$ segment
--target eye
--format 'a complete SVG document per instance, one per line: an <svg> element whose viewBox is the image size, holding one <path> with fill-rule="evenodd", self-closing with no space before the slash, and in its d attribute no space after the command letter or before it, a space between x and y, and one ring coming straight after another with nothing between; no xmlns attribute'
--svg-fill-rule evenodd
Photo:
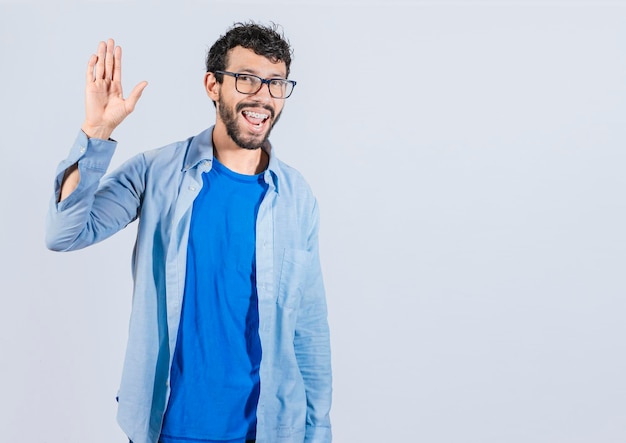
<svg viewBox="0 0 626 443"><path fill-rule="evenodd" d="M275 93L283 95L282 94L285 89L286 89L287 81L282 79L271 79L269 83L269 86L271 90Z"/></svg>
<svg viewBox="0 0 626 443"><path fill-rule="evenodd" d="M242 74L240 74L238 78L238 79L240 82L244 82L248 84L252 84L258 81L259 80L255 77L250 75Z"/></svg>

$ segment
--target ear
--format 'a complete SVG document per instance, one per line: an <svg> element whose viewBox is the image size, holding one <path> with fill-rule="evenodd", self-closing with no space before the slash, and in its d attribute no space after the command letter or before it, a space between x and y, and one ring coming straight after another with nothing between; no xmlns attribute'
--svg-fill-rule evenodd
<svg viewBox="0 0 626 443"><path fill-rule="evenodd" d="M205 74L204 81L205 89L210 99L217 102L219 95L219 91L220 85L217 81L213 72L208 72Z"/></svg>

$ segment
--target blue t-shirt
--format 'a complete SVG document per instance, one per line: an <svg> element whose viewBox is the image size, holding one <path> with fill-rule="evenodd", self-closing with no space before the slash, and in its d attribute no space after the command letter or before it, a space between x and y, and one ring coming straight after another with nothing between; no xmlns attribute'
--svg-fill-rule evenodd
<svg viewBox="0 0 626 443"><path fill-rule="evenodd" d="M258 304L256 288L255 255L255 228L258 209L267 187L262 174L250 176L233 172L214 159L212 169L203 174L203 188L194 202L188 243L186 279L181 320L171 371L171 395L165 415L160 441L164 443L196 442L207 443L242 443L247 439L254 439L256 430L256 411L260 387L259 376L261 348L258 330Z"/></svg>

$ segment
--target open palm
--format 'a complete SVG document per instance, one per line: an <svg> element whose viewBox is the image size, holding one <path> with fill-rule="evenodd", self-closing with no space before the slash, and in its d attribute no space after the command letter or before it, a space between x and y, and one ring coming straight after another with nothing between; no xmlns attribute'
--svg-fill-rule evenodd
<svg viewBox="0 0 626 443"><path fill-rule="evenodd" d="M108 139L115 128L132 112L144 89L148 83L144 81L136 85L126 99L123 96L121 79L122 75L122 51L120 46L116 47L113 38L105 42L100 42L97 51L89 60L87 69L85 97L86 117L82 127L83 131L90 137L95 138Z"/></svg>

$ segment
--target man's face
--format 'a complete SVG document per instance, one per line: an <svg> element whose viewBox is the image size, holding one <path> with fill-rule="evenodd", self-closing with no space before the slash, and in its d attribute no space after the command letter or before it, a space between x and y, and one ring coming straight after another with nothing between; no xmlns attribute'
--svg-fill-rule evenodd
<svg viewBox="0 0 626 443"><path fill-rule="evenodd" d="M284 100L271 97L267 85L263 84L260 90L255 94L250 95L239 93L235 87L235 77L224 75L223 82L220 86L217 101L217 120L224 124L228 135L240 148L252 150L260 148L268 138L272 128L278 120L284 104ZM227 57L226 71L238 73L249 73L265 79L270 78L286 78L286 66L284 62L273 63L264 56L258 55L251 50L239 46L230 50Z"/></svg>

